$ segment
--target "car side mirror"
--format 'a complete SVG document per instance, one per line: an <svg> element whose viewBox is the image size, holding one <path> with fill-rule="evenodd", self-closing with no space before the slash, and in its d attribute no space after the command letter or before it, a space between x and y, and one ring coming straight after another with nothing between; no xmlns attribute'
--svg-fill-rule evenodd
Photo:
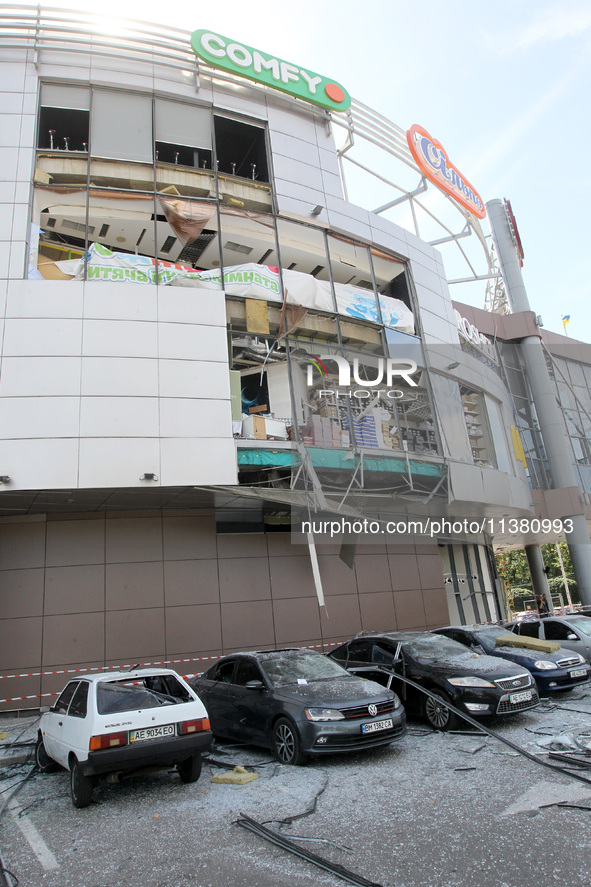
<svg viewBox="0 0 591 887"><path fill-rule="evenodd" d="M39 710L40 714L43 714L48 712L53 711L53 708L49 706L43 705L45 706L40 706Z"/></svg>
<svg viewBox="0 0 591 887"><path fill-rule="evenodd" d="M578 639L577 635L573 633L569 633L567 636L567 640L578 640Z"/></svg>
<svg viewBox="0 0 591 887"><path fill-rule="evenodd" d="M251 681L246 682L245 687L249 689L264 689L264 685L262 681L258 680L251 680Z"/></svg>

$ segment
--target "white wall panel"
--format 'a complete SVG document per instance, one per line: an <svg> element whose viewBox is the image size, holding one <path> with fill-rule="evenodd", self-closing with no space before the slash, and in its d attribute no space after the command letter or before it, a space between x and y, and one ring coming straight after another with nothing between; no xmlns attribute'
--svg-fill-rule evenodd
<svg viewBox="0 0 591 887"><path fill-rule="evenodd" d="M78 462L78 439L54 439L52 440L18 440L0 441L0 473L11 477L10 489L50 489L74 487L77 485Z"/></svg>
<svg viewBox="0 0 591 887"><path fill-rule="evenodd" d="M171 286L160 286L154 288L158 290L158 318L160 322L187 323L195 323L208 326L212 325L225 326L226 322L225 295L220 291L202 290L190 288Z"/></svg>
<svg viewBox="0 0 591 887"><path fill-rule="evenodd" d="M31 397L64 396L75 397L80 395L81 361L80 357L4 357L2 364L2 373L0 377L0 397Z"/></svg>
<svg viewBox="0 0 591 887"><path fill-rule="evenodd" d="M83 328L83 356L157 357L157 347L158 335L156 323L148 322L85 320Z"/></svg>
<svg viewBox="0 0 591 887"><path fill-rule="evenodd" d="M102 437L106 438L121 437L158 437L158 398L108 397L82 397L80 407L80 437Z"/></svg>
<svg viewBox="0 0 591 887"><path fill-rule="evenodd" d="M267 99L267 112L270 132L277 131L311 143L317 145L316 128L309 114L299 113L294 109L286 110L284 105L282 106L279 99L269 95Z"/></svg>
<svg viewBox="0 0 591 887"><path fill-rule="evenodd" d="M75 319L82 317L84 284L75 280L71 282L27 279L11 280L8 287L7 316L13 318L66 318Z"/></svg>
<svg viewBox="0 0 591 887"><path fill-rule="evenodd" d="M2 71L2 90L6 92L13 92L22 93L25 85L25 76L26 68L24 64L3 62Z"/></svg>
<svg viewBox="0 0 591 887"><path fill-rule="evenodd" d="M4 355L11 356L68 356L79 355L82 336L82 321L73 319L25 319L7 318L5 327L4 348Z"/></svg>
<svg viewBox="0 0 591 887"><path fill-rule="evenodd" d="M33 148L23 147L19 147L16 177L18 181L23 181L30 182L32 179L32 175L34 167L35 155Z"/></svg>
<svg viewBox="0 0 591 887"><path fill-rule="evenodd" d="M159 386L160 396L164 398L197 398L230 399L229 377L229 369L227 364L201 361L179 360L159 360L159 367L160 382Z"/></svg>
<svg viewBox="0 0 591 887"><path fill-rule="evenodd" d="M147 285L137 285L121 283L111 285L99 282L88 281L85 285L84 292L84 317L89 319L110 320L157 321L157 295L155 286Z"/></svg>
<svg viewBox="0 0 591 887"><path fill-rule="evenodd" d="M143 358L83 357L82 365L81 392L83 396L99 396L156 397L158 393L158 363L157 359Z"/></svg>
<svg viewBox="0 0 591 887"><path fill-rule="evenodd" d="M13 182L16 178L18 159L18 153L13 147L0 147L0 180Z"/></svg>
<svg viewBox="0 0 591 887"><path fill-rule="evenodd" d="M172 358L228 362L227 338L225 329L214 327L203 327L185 324L162 323L158 324L159 343L159 357L164 358Z"/></svg>
<svg viewBox="0 0 591 887"><path fill-rule="evenodd" d="M25 260L27 253L27 242L20 242L13 240L10 249L10 258L8 266L8 274L9 278L13 279L17 278L22 279L25 272Z"/></svg>
<svg viewBox="0 0 591 887"><path fill-rule="evenodd" d="M20 115L14 114L2 113L0 116L0 146L7 147L17 147L20 142L20 137L21 119Z"/></svg>
<svg viewBox="0 0 591 887"><path fill-rule="evenodd" d="M144 486L146 482L141 482L138 477L147 472L159 475L159 442L155 439L128 438L94 439L80 439L79 481L80 487L135 487Z"/></svg>
<svg viewBox="0 0 591 887"><path fill-rule="evenodd" d="M231 409L229 401L202 400L177 398L160 398L160 434L162 438L179 437L210 438L232 438L232 428Z"/></svg>
<svg viewBox="0 0 591 887"><path fill-rule="evenodd" d="M21 147L30 147L34 146L34 141L36 122L35 116L31 114L23 114L20 133L20 141L19 143Z"/></svg>
<svg viewBox="0 0 591 887"><path fill-rule="evenodd" d="M77 397L11 397L0 399L0 428L2 428L2 437L6 439L78 437L79 427L79 404Z"/></svg>
<svg viewBox="0 0 591 887"><path fill-rule="evenodd" d="M343 187L340 175L327 172L323 170L322 175L323 187L326 194L339 198L343 198Z"/></svg>
<svg viewBox="0 0 591 887"><path fill-rule="evenodd" d="M317 145L286 134L275 131L270 133L270 138L271 148L274 159L279 155L285 158L289 158L296 159L301 162L318 167L320 162L319 155L319 150Z"/></svg>
<svg viewBox="0 0 591 887"><path fill-rule="evenodd" d="M16 114L20 115L23 111L23 97L22 93L16 92L7 92L3 91L1 101L3 114Z"/></svg>
<svg viewBox="0 0 591 887"><path fill-rule="evenodd" d="M232 485L237 483L237 469L235 445L233 439L212 439L206 440L183 438L185 439L162 439L161 444L161 468L160 481L162 485Z"/></svg>
<svg viewBox="0 0 591 887"><path fill-rule="evenodd" d="M322 191L323 185L321 170L316 166L301 162L293 158L289 158L279 155L275 155L273 159L273 164L276 182L279 188L278 180L285 180L303 185L307 187Z"/></svg>
<svg viewBox="0 0 591 887"><path fill-rule="evenodd" d="M10 203L11 204L15 202L16 187L16 183L13 181L10 182L0 181L0 204Z"/></svg>

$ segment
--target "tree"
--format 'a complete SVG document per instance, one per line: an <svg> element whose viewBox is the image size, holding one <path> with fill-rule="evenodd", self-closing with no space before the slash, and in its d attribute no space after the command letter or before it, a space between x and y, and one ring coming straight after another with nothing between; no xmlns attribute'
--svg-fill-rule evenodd
<svg viewBox="0 0 591 887"><path fill-rule="evenodd" d="M504 577L509 587L514 603L514 610L524 609L524 602L535 597L526 555L524 550L514 550L497 554L496 559L499 575ZM562 573L555 543L548 543L541 546L542 553L551 593L555 595L560 594L566 605L568 603L565 591ZM566 542L559 542L560 550L572 600L576 604L580 602L569 551Z"/></svg>

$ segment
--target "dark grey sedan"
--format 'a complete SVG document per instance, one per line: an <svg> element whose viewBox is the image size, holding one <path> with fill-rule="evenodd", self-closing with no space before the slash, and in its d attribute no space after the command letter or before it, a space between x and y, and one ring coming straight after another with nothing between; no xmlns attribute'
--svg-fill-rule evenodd
<svg viewBox="0 0 591 887"><path fill-rule="evenodd" d="M223 657L205 673L189 681L206 706L214 735L272 749L280 762L287 764L302 764L308 755L357 750L388 744L406 733L406 714L397 695L379 684L353 676L336 663L316 651L289 649L273 651L246 652Z"/></svg>

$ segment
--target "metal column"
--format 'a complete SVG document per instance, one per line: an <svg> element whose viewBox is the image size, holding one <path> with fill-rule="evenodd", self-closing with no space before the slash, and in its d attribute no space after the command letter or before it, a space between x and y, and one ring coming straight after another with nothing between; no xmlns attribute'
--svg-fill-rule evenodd
<svg viewBox="0 0 591 887"><path fill-rule="evenodd" d="M541 432L555 488L578 487L567 438L563 416L557 404L555 392L548 373L540 336L528 336L521 341L520 348L540 425ZM486 207L499 262L509 301L515 312L531 311L521 271L520 262L515 248L503 202L497 199L487 203ZM573 521L573 532L566 536L580 597L583 604L591 606L591 541L584 515L563 515ZM547 592L546 587L539 591L535 587L536 579L532 572L532 579L536 593Z"/></svg>
<svg viewBox="0 0 591 887"><path fill-rule="evenodd" d="M553 612L553 605L549 586L541 549L539 545L525 545L525 551L532 580L532 585L534 593L537 599L542 594L546 594L549 607L551 612Z"/></svg>

